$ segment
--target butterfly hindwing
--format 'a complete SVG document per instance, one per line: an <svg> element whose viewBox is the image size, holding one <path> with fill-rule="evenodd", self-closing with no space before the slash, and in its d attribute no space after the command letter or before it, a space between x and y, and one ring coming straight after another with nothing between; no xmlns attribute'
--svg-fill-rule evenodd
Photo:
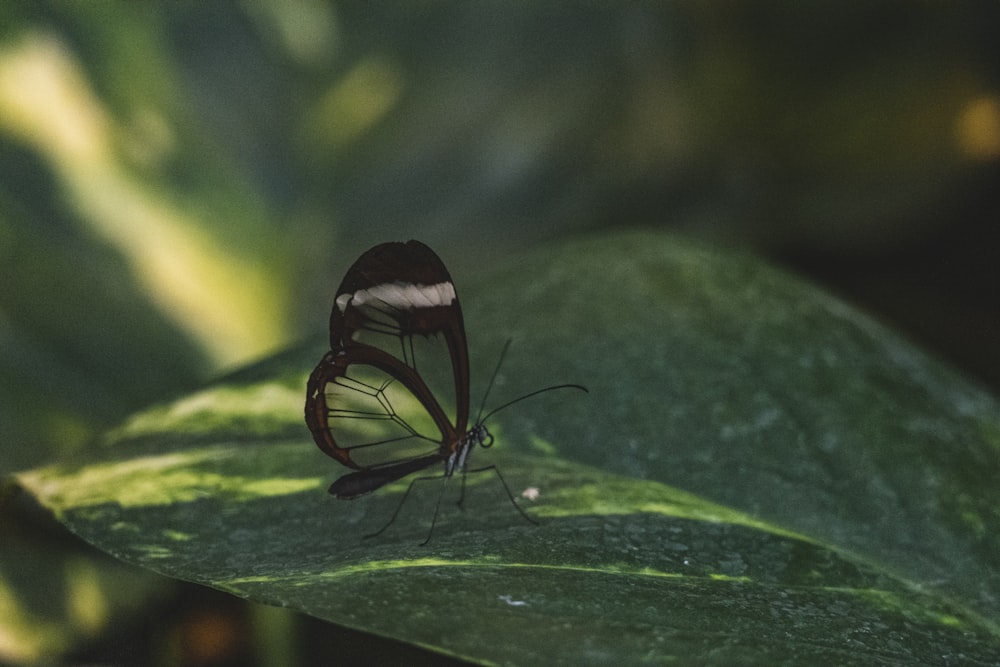
<svg viewBox="0 0 1000 667"><path fill-rule="evenodd" d="M441 441L449 435L451 426L441 427L443 411L436 403L427 406L427 397L418 398L418 393L429 394L412 369L380 349L360 345L349 353L329 352L323 359L310 378L307 406L307 421L321 450L346 465L356 469L365 469L439 452Z"/></svg>

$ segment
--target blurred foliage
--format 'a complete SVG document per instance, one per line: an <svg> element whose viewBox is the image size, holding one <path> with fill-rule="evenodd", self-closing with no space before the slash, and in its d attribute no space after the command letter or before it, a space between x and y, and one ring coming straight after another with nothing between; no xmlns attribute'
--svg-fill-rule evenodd
<svg viewBox="0 0 1000 667"><path fill-rule="evenodd" d="M93 642L104 634L112 623L127 624L131 616L144 614L166 596L168 588L166 581L91 550L83 550L65 536L40 541L18 526L12 527L8 521L3 530L3 550L0 561L0 658L7 664L33 662L42 657L50 658L74 651L79 645ZM27 511L24 516L39 521L37 513Z"/></svg>
<svg viewBox="0 0 1000 667"><path fill-rule="evenodd" d="M821 2L779 8L753 4L724 10L714 4L618 7L435 3L407 6L302 1L285 3L168 3L143 7L117 3L41 2L6 6L0 56L0 215L6 288L3 293L5 372L3 415L17 441L75 442L150 400L202 380L213 370L258 356L322 326L331 285L356 253L379 239L416 237L455 250L457 273L495 262L512 248L574 229L623 224L667 225L771 250L869 248L908 244L956 224L945 208L992 171L1000 152L1000 102L982 14L936 5L900 8L890 3L849 9Z"/></svg>
<svg viewBox="0 0 1000 667"><path fill-rule="evenodd" d="M996 307L1000 148L1000 68L994 29L1000 16L997 3L796 3L615 5L510 3L224 2L125 3L44 0L0 5L0 420L4 425L0 474L83 451L96 434L148 403L184 393L212 376L324 329L333 288L356 253L379 241L417 237L443 252L456 276L496 267L520 247L581 230L636 224L677 229L722 243L754 247L829 283L906 326L981 378L1000 388L1000 313Z"/></svg>

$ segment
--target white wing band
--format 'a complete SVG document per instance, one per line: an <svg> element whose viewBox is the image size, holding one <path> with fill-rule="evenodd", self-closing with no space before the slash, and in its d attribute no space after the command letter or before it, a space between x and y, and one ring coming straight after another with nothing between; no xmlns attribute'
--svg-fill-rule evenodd
<svg viewBox="0 0 1000 667"><path fill-rule="evenodd" d="M356 306L361 306L371 301L380 301L393 308L400 309L411 309L441 306L448 306L453 302L456 296L453 284L449 282L443 282L432 285L427 285L408 283L387 283L360 290L352 294L346 293L339 295L336 299L336 306L342 313L346 311L347 306L352 303Z"/></svg>

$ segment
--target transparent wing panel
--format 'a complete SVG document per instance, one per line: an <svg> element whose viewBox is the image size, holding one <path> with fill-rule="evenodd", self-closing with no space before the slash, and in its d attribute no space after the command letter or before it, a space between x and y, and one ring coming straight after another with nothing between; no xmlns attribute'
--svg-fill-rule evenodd
<svg viewBox="0 0 1000 667"><path fill-rule="evenodd" d="M376 301L361 308L367 320L365 326L355 331L352 337L355 342L378 348L392 355L416 371L434 396L450 422L455 425L458 397L456 393L451 357L444 337L436 334L407 336L401 335L398 324L392 317L400 315L381 302Z"/></svg>
<svg viewBox="0 0 1000 667"><path fill-rule="evenodd" d="M439 335L424 336L416 335L406 341L408 345L406 363L416 370L437 401L450 423L463 431L466 425L456 425L457 404L459 397L457 396L451 359L444 337Z"/></svg>
<svg viewBox="0 0 1000 667"><path fill-rule="evenodd" d="M327 408L327 424L339 447L349 450L352 461L363 467L372 467L432 454L438 451L442 435L430 415L415 395L392 376L374 367L363 364L353 364L347 368L346 374L329 380L323 389Z"/></svg>
<svg viewBox="0 0 1000 667"><path fill-rule="evenodd" d="M361 313L365 319L363 326L353 332L352 339L356 342L365 344L380 348L401 358L401 332L397 318L401 315L400 311L378 300L374 300L361 306L351 305L350 308Z"/></svg>

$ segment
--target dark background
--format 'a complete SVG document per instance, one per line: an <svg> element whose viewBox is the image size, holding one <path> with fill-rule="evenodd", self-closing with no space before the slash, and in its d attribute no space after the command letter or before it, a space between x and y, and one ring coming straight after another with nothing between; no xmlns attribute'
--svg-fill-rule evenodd
<svg viewBox="0 0 1000 667"><path fill-rule="evenodd" d="M999 226L1000 214L1000 5L994 2L944 3L542 3L514 2L330 3L302 0L287 3L189 2L158 3L7 2L0 10L0 417L3 428L0 473L38 465L76 450L135 409L188 390L211 377L325 331L333 290L356 254L379 241L419 238L438 250L456 277L487 270L523 248L569 236L642 226L669 230L768 258L867 311L993 391L1000 389ZM81 628L56 611L63 643L44 650L123 662L122 651L182 654L205 623L222 622L235 639L204 665L246 659L256 612L216 594L155 584L140 609L170 609L167 622ZM83 547L52 532L22 499L1 504L0 578L48 578L8 563L36 549L77 555ZM30 629L52 620L26 601L20 608ZM324 635L301 620L296 637Z"/></svg>

